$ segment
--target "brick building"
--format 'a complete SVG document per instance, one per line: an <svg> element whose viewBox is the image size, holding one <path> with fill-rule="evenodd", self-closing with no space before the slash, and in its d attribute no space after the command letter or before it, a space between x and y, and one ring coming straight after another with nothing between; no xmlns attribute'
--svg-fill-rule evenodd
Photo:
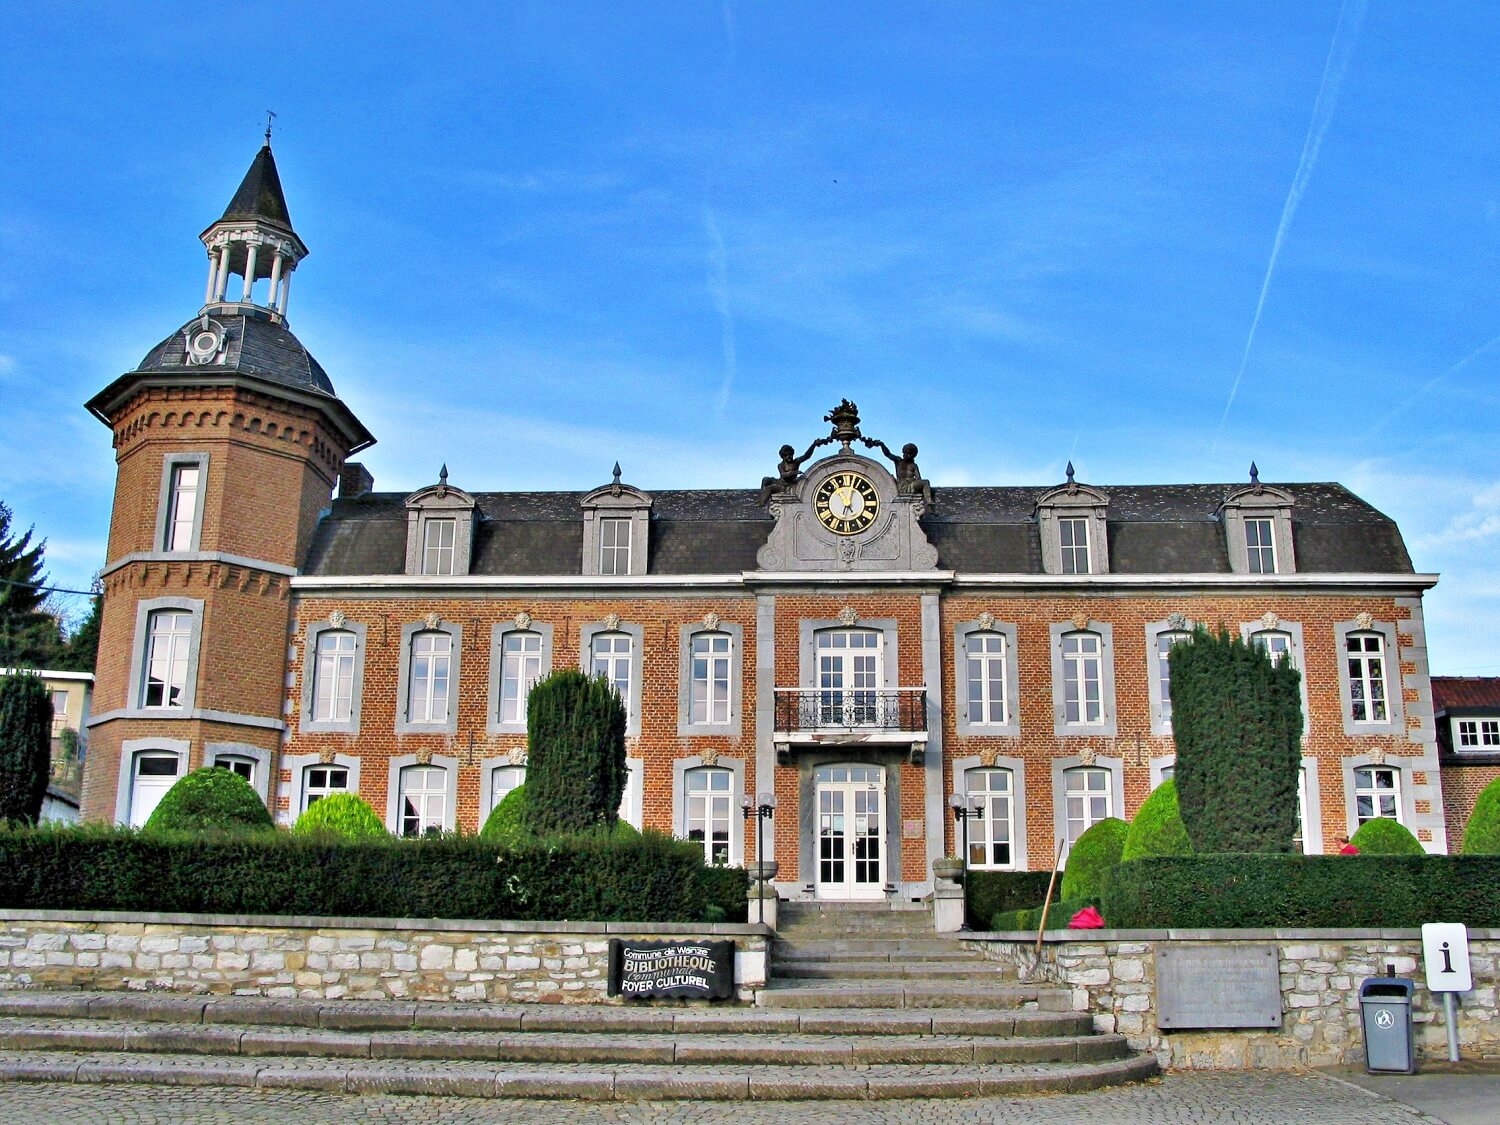
<svg viewBox="0 0 1500 1125"><path fill-rule="evenodd" d="M214 761L244 773L285 823L327 792L358 790L397 832L478 827L498 799L525 777L525 687L552 668L574 666L609 676L628 705L631 777L622 812L631 822L700 840L713 859L755 858L755 820L741 817L741 799L776 795L766 855L779 861L782 894L839 898L918 897L931 886L930 861L960 849L950 799L975 810L964 822L974 866L1047 868L1057 845L1106 815L1129 817L1174 762L1165 653L1198 623L1237 631L1304 670L1303 847L1322 852L1370 816L1397 816L1434 852L1448 846L1421 600L1436 578L1415 573L1395 523L1335 483L1234 485L1098 486L1067 479L1052 486L932 488L921 476L914 444L893 451L847 401L804 429L805 453L786 447L776 474L735 490L640 488L615 477L590 492L469 492L446 478L414 492L380 492L352 455L373 441L284 323L290 275L307 251L292 228L269 147L262 149L222 219L204 232L210 274L203 310L89 404L112 429L119 462L84 816L139 823L177 775Z"/></svg>
<svg viewBox="0 0 1500 1125"><path fill-rule="evenodd" d="M1448 836L1452 850L1457 851L1479 795L1488 785L1500 778L1500 677L1436 677L1432 679L1435 722Z"/></svg>

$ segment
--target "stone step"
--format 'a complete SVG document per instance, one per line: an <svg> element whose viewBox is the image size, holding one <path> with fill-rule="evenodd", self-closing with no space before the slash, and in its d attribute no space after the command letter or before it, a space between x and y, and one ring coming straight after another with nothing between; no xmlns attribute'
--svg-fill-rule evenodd
<svg viewBox="0 0 1500 1125"><path fill-rule="evenodd" d="M661 1034L794 1034L1052 1036L1089 1034L1093 1025L1087 1015L1064 1010L990 1008L947 1011L937 1008L803 1008L779 1010L739 1004L650 1006L624 1005L507 1005L373 1001L329 1001L251 997L186 997L144 993L50 992L0 991L0 1018L35 1023L49 1019L327 1029L339 1031L463 1031Z"/></svg>
<svg viewBox="0 0 1500 1125"><path fill-rule="evenodd" d="M956 942L933 938L859 938L837 939L789 939L778 937L773 946L773 957L782 960L826 960L840 958L863 960L895 959L928 960L984 960L983 955Z"/></svg>
<svg viewBox="0 0 1500 1125"><path fill-rule="evenodd" d="M0 1051L0 1081L99 1082L296 1089L338 1092L493 1097L573 1098L597 1101L715 1099L749 1100L854 1099L1014 1095L1079 1091L1148 1078L1157 1073L1156 1059L1151 1055L1080 1062L1023 1063L831 1065L813 1067L652 1065L579 1066L553 1063L498 1063L448 1060L316 1059L118 1052Z"/></svg>
<svg viewBox="0 0 1500 1125"><path fill-rule="evenodd" d="M1002 1036L967 1034L728 1034L673 1034L447 1031L350 1031L246 1025L198 1025L74 1019L22 1020L0 1019L0 1051L70 1051L183 1054L256 1057L364 1058L522 1062L816 1066L866 1064L1074 1062L1124 1057L1129 1047L1118 1035Z"/></svg>
<svg viewBox="0 0 1500 1125"><path fill-rule="evenodd" d="M931 1008L936 1007L969 1008L1009 1007L1064 1011L1071 1005L1071 996L1066 990L1040 987L1016 982L984 982L853 980L823 981L773 980L757 996L757 1006L771 1008Z"/></svg>
<svg viewBox="0 0 1500 1125"><path fill-rule="evenodd" d="M891 961L840 961L825 963L803 961L777 962L772 963L772 979L812 979L823 980L900 979L945 980L956 982L1015 979L1013 974L1007 977L1005 967L995 962L913 962Z"/></svg>

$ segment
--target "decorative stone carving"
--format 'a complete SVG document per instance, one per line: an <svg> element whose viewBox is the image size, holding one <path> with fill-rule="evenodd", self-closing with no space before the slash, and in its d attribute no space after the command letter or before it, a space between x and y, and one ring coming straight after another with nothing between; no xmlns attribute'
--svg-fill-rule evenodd
<svg viewBox="0 0 1500 1125"><path fill-rule="evenodd" d="M1087 630L1090 619L1087 613L1080 611L1070 619L1076 630Z"/></svg>
<svg viewBox="0 0 1500 1125"><path fill-rule="evenodd" d="M721 618L717 613L709 612L704 615L701 622L708 631L717 631L721 622Z"/></svg>
<svg viewBox="0 0 1500 1125"><path fill-rule="evenodd" d="M1356 615L1355 621L1359 628L1363 630L1367 630L1371 629L1374 623L1374 617L1369 611L1362 611Z"/></svg>
<svg viewBox="0 0 1500 1125"><path fill-rule="evenodd" d="M980 630L989 631L993 629L996 621L995 615L989 611L985 611L980 613L977 619L977 623Z"/></svg>
<svg viewBox="0 0 1500 1125"><path fill-rule="evenodd" d="M344 611L335 609L329 614L328 621L330 625L333 629L342 629L347 621L347 617Z"/></svg>
<svg viewBox="0 0 1500 1125"><path fill-rule="evenodd" d="M854 562L857 552L857 547L855 542L851 539L842 539L838 545L839 553L841 562L846 566L850 566Z"/></svg>
<svg viewBox="0 0 1500 1125"><path fill-rule="evenodd" d="M999 756L999 748L995 746L985 746L981 748L979 756L981 764L987 768L991 768L995 766Z"/></svg>
<svg viewBox="0 0 1500 1125"><path fill-rule="evenodd" d="M336 757L336 751L331 747L325 747L319 753L319 762L322 764L334 764Z"/></svg>
<svg viewBox="0 0 1500 1125"><path fill-rule="evenodd" d="M604 624L607 631L618 631L622 620L620 614L611 612L604 619Z"/></svg>
<svg viewBox="0 0 1500 1125"><path fill-rule="evenodd" d="M525 766L527 759L527 752L525 747L513 747L507 754L506 758L509 763L514 766Z"/></svg>
<svg viewBox="0 0 1500 1125"><path fill-rule="evenodd" d="M1274 611L1267 611L1260 619L1260 623L1264 629L1271 630L1277 629L1280 624L1280 618Z"/></svg>
<svg viewBox="0 0 1500 1125"><path fill-rule="evenodd" d="M1092 746L1085 746L1080 750L1079 757L1081 764L1085 766L1094 766L1097 760L1097 752Z"/></svg>
<svg viewBox="0 0 1500 1125"><path fill-rule="evenodd" d="M702 763L706 766L715 766L719 758L719 754L718 750L712 747L706 747L701 751L700 756Z"/></svg>
<svg viewBox="0 0 1500 1125"><path fill-rule="evenodd" d="M1184 613L1178 611L1169 614L1166 620L1170 629L1177 631L1189 630L1193 624L1192 620Z"/></svg>
<svg viewBox="0 0 1500 1125"><path fill-rule="evenodd" d="M424 618L424 624L428 630L436 630L441 623L441 616L435 612L429 612Z"/></svg>
<svg viewBox="0 0 1500 1125"><path fill-rule="evenodd" d="M529 630L532 624L533 619L531 615L525 611L521 611L515 615L514 620L516 627L521 630Z"/></svg>
<svg viewBox="0 0 1500 1125"><path fill-rule="evenodd" d="M846 627L852 627L858 622L859 618L858 614L851 606L845 606L837 613L837 619L840 624Z"/></svg>

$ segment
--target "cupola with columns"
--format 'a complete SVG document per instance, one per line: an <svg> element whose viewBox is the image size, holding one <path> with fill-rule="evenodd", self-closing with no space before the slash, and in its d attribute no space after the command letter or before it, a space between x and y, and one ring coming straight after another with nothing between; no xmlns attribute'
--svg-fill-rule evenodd
<svg viewBox="0 0 1500 1125"><path fill-rule="evenodd" d="M200 237L208 252L209 266L203 313L240 312L245 305L263 310L279 321L285 318L292 274L309 251L292 226L270 143L271 132L268 127L263 144L221 218L206 229Z"/></svg>

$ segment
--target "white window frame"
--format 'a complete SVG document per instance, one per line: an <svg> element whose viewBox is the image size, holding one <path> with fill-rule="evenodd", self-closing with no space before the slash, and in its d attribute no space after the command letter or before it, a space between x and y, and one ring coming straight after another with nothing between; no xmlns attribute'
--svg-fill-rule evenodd
<svg viewBox="0 0 1500 1125"><path fill-rule="evenodd" d="M442 831L452 831L456 823L457 784L459 763L456 758L441 754L425 755L422 759L413 753L394 757L388 762L386 824L388 831L400 838L403 834L408 776L410 770L437 770L442 774L442 786L440 790L429 788L423 792L429 798L435 794L441 797L439 819L433 826ZM431 800L422 814L425 819L431 814Z"/></svg>
<svg viewBox="0 0 1500 1125"><path fill-rule="evenodd" d="M487 732L491 734L524 734L528 731L523 710L520 722L503 720L502 705L506 673L508 669L506 647L508 638L513 634L524 633L534 634L540 638L540 670L538 679L545 679L553 669L554 628L551 624L527 619L524 615L525 628L512 619L494 625L491 630Z"/></svg>
<svg viewBox="0 0 1500 1125"><path fill-rule="evenodd" d="M1075 630L1063 634L1061 653L1065 710L1064 724L1071 727L1098 727L1104 725L1103 656L1102 641L1098 634L1085 630Z"/></svg>
<svg viewBox="0 0 1500 1125"><path fill-rule="evenodd" d="M684 811L683 838L700 846L703 850L705 863L711 865L729 865L732 861L732 832L734 820L739 813L733 774L728 768L716 765L690 768L683 774L683 797Z"/></svg>
<svg viewBox="0 0 1500 1125"><path fill-rule="evenodd" d="M1301 741L1305 746L1310 736L1310 712L1308 700L1308 675L1304 653L1303 638L1303 628L1300 622L1280 620L1273 626L1267 626L1263 620L1242 622L1240 628L1242 639L1248 644L1255 645L1263 643L1263 639L1269 635L1281 634L1288 638L1286 652L1293 665L1300 673L1299 692L1303 716L1303 727Z"/></svg>
<svg viewBox="0 0 1500 1125"><path fill-rule="evenodd" d="M653 501L650 495L623 483L614 483L594 490L582 499L583 531L581 572L586 575L620 577L647 574L650 513ZM602 529L605 522L612 519L622 519L628 522L626 544L612 544L612 559L617 563L622 557L626 567L610 572L603 569L605 547Z"/></svg>
<svg viewBox="0 0 1500 1125"><path fill-rule="evenodd" d="M527 768L524 763L515 763L507 761L485 769L482 775L485 783L486 817L514 790L523 786L526 780ZM502 780L508 783L501 789Z"/></svg>
<svg viewBox="0 0 1500 1125"><path fill-rule="evenodd" d="M682 737L697 735L733 735L739 733L742 725L743 629L738 623L719 621L711 631L701 621L680 626L679 670L678 735ZM713 662L722 663L727 655L727 713L723 719L710 721L700 718L695 708L695 696L700 682L696 675L698 656L695 651L697 639L727 637L728 653L713 654Z"/></svg>
<svg viewBox="0 0 1500 1125"><path fill-rule="evenodd" d="M1243 522L1246 541L1246 565L1248 574L1274 574L1278 572L1275 539L1275 518L1268 515L1246 516Z"/></svg>
<svg viewBox="0 0 1500 1125"><path fill-rule="evenodd" d="M1091 573L1091 538L1089 531L1090 517L1081 515L1059 516L1057 520L1059 540L1059 560L1062 574L1082 575Z"/></svg>
<svg viewBox="0 0 1500 1125"><path fill-rule="evenodd" d="M1110 566L1107 520L1109 500L1104 493L1087 485L1072 483L1045 493L1038 501L1034 513L1037 520L1044 573L1067 575L1106 574L1110 572ZM1064 547L1060 523L1070 519L1082 519L1086 521L1084 548L1086 552L1087 571L1078 571L1076 553L1079 549L1076 539L1070 549ZM1069 549L1073 554L1071 561L1064 556Z"/></svg>
<svg viewBox="0 0 1500 1125"><path fill-rule="evenodd" d="M455 567L459 521L453 517L429 517L422 520L422 574L433 576L453 576L456 572Z"/></svg>
<svg viewBox="0 0 1500 1125"><path fill-rule="evenodd" d="M580 633L580 667L586 675L596 675L596 643L600 637L611 636L611 645L618 644L617 637L622 636L628 639L628 648L624 656L625 660L626 690L622 695L627 714L627 735L639 735L641 728L642 700L642 671L644 632L642 626L621 621L613 630L606 621L583 626ZM618 653L610 653L612 672L610 677L612 685L618 686Z"/></svg>
<svg viewBox="0 0 1500 1125"><path fill-rule="evenodd" d="M724 631L705 631L692 634L689 640L691 665L689 711L689 724L701 726L728 726L731 718L733 675L733 637Z"/></svg>
<svg viewBox="0 0 1500 1125"><path fill-rule="evenodd" d="M304 733L359 733L362 709L363 675L366 651L367 629L364 624L346 620L337 627L325 618L307 623L304 636L299 730ZM320 652L323 637L335 633L352 633L354 643L350 688L350 707L348 719L340 720L318 718L317 697L322 685Z"/></svg>
<svg viewBox="0 0 1500 1125"><path fill-rule="evenodd" d="M144 654L140 669L139 695L135 703L140 710L151 712L185 712L191 710L196 676L196 653L199 616L192 609L173 606L157 606L144 614ZM152 702L153 686L156 682L162 685L162 701ZM165 678L156 680L154 672L164 672Z"/></svg>
<svg viewBox="0 0 1500 1125"><path fill-rule="evenodd" d="M441 578L467 575L471 572L474 525L482 517L473 495L447 484L445 480L412 493L405 502L407 525L404 574ZM437 551L440 569L433 569L429 559L432 525L451 520L452 534L451 552L447 545L431 544Z"/></svg>
<svg viewBox="0 0 1500 1125"><path fill-rule="evenodd" d="M1383 639L1378 633L1360 631L1347 634L1344 639L1344 657L1350 686L1351 702L1351 722L1363 725L1388 725L1390 706L1389 663Z"/></svg>
<svg viewBox="0 0 1500 1125"><path fill-rule="evenodd" d="M1297 572L1291 512L1294 498L1286 490L1267 485L1257 484L1239 489L1225 499L1220 509L1225 533L1225 547L1230 571L1239 574L1289 574ZM1247 523L1252 520L1269 520L1271 524L1271 540L1269 544L1274 571L1252 571L1252 550L1264 552L1264 545L1251 546L1247 532Z"/></svg>
<svg viewBox="0 0 1500 1125"><path fill-rule="evenodd" d="M706 776L706 771L722 771L730 776L728 790L719 794L727 799L728 857L726 862L730 866L740 866L744 861L745 819L739 806L745 790L744 781L745 764L740 758L720 757L708 763L701 756L678 758L673 763L673 804L674 808L673 831L677 837L686 840L691 839L692 821L691 779L695 776ZM622 797L621 817L627 817L627 806L639 793L628 790ZM711 862L708 841L702 841L706 861ZM630 812L639 817L639 810L632 806ZM639 781L638 772L632 772L632 780ZM638 766L633 759L631 765Z"/></svg>
<svg viewBox="0 0 1500 1125"><path fill-rule="evenodd" d="M1049 628L1051 648L1052 681L1054 716L1054 732L1057 736L1116 737L1117 730L1112 626L1106 623L1090 620L1081 628L1074 622L1052 624ZM1084 658L1074 654L1065 654L1066 637L1095 635L1098 646L1100 717L1096 722L1074 722L1068 720L1067 687L1070 662L1077 668ZM1078 713L1083 717L1084 712L1081 706Z"/></svg>
<svg viewBox="0 0 1500 1125"><path fill-rule="evenodd" d="M526 728L529 693L547 674L548 656L543 636L539 631L515 629L502 634L498 651L500 663L499 678L500 688L497 699L497 725Z"/></svg>
<svg viewBox="0 0 1500 1125"><path fill-rule="evenodd" d="M358 637L351 629L329 630L318 635L312 655L314 663L312 723L352 725L354 713L354 687L358 657Z"/></svg>
<svg viewBox="0 0 1500 1125"><path fill-rule="evenodd" d="M1397 630L1393 623L1372 620L1367 626L1357 620L1335 623L1335 635L1338 664L1338 676L1344 733L1350 737L1369 735L1401 735L1406 735L1403 695L1405 679L1400 670ZM1355 636L1377 636L1380 641L1386 711L1385 719L1356 719L1354 713L1355 694L1348 643ZM1364 663L1373 654L1360 654L1359 659ZM1362 686L1369 690L1367 680Z"/></svg>
<svg viewBox="0 0 1500 1125"><path fill-rule="evenodd" d="M1065 848L1069 851L1083 833L1101 821L1117 815L1114 780L1109 769L1097 764L1091 766L1081 764L1061 770L1063 817L1060 822L1064 829ZM1076 807L1083 815L1073 816ZM1082 788L1074 787L1074 782L1082 783ZM1075 832L1075 823L1079 826Z"/></svg>
<svg viewBox="0 0 1500 1125"><path fill-rule="evenodd" d="M252 767L247 779L260 797L269 804L270 763L271 751L250 744L225 742L221 743L208 743L205 747L204 759L211 765L217 765L226 760L239 765L247 764ZM241 770L235 769L242 776L246 776Z"/></svg>
<svg viewBox="0 0 1500 1125"><path fill-rule="evenodd" d="M205 453L168 454L164 459L157 511L158 515L156 541L158 549L165 553L176 554L198 552L201 548L202 530L208 480L209 454ZM176 533L180 518L180 500L179 471L188 467L197 471L197 482L193 490L194 508L191 518L187 522L186 544L180 544Z"/></svg>
<svg viewBox="0 0 1500 1125"><path fill-rule="evenodd" d="M976 797L981 799L983 809L969 818L968 829L969 854L966 858L968 867L977 870L1017 870L1018 854L1016 841L1017 805L1020 795L1016 785L1016 771L1000 765L969 767L962 773L964 794L969 798L971 811ZM1009 851L1009 860L1000 864L994 861L995 825L1003 821L1005 841ZM1002 775L1008 787L1005 791L976 788L976 782L982 779L988 784ZM974 857L976 849L981 849L981 859L976 862ZM997 815L997 808L1003 808L1003 815Z"/></svg>
<svg viewBox="0 0 1500 1125"><path fill-rule="evenodd" d="M1002 737L1015 737L1020 735L1019 701L1019 677L1016 640L1017 630L1015 624L989 621L987 617L984 622L978 620L958 623L954 631L955 691L953 702L956 730L959 735ZM1003 723L975 722L970 718L969 705L971 665L970 641L977 637L1001 637L1003 652L998 656L1003 662L1005 715ZM985 659L994 660L987 653Z"/></svg>
<svg viewBox="0 0 1500 1125"><path fill-rule="evenodd" d="M606 576L631 575L632 521L629 516L603 516L598 519L599 541L599 559L598 574Z"/></svg>
<svg viewBox="0 0 1500 1125"><path fill-rule="evenodd" d="M336 762L330 763L314 762L303 767L300 772L298 790L299 816L318 800L338 793L355 792L353 785L354 775L351 767ZM332 775L331 771L342 771L344 778L344 786L331 786ZM315 774L320 775L320 784L314 785Z"/></svg>
<svg viewBox="0 0 1500 1125"><path fill-rule="evenodd" d="M455 733L457 722L462 646L462 627L455 623L439 620L434 627L424 622L412 623L403 627L401 641L396 723L397 733ZM449 641L447 657L446 708L441 717L436 717L430 692L424 697L416 689L421 686L417 682L418 638L429 634L446 634Z"/></svg>
<svg viewBox="0 0 1500 1125"><path fill-rule="evenodd" d="M1404 824L1402 802L1402 770L1396 766L1371 764L1354 767L1352 771L1354 780L1353 795L1355 809L1354 820L1356 828L1373 819L1391 819ZM1381 775L1388 775L1392 785L1386 787L1379 785ZM1369 801L1370 815L1364 815L1360 807L1362 801Z"/></svg>
<svg viewBox="0 0 1500 1125"><path fill-rule="evenodd" d="M401 768L399 778L397 834L403 838L418 838L447 831L450 827L445 816L449 776L447 771L438 766L414 764Z"/></svg>
<svg viewBox="0 0 1500 1125"><path fill-rule="evenodd" d="M987 727L1005 727L1008 723L1012 701L1008 688L1008 671L1012 659L1005 634L992 630L978 630L965 637L964 656L968 697L965 703L967 725L972 728Z"/></svg>
<svg viewBox="0 0 1500 1125"><path fill-rule="evenodd" d="M1500 754L1500 716L1491 717L1482 715L1455 717L1451 719L1452 741L1454 752L1460 754ZM1472 726L1472 741L1465 741L1465 726Z"/></svg>

